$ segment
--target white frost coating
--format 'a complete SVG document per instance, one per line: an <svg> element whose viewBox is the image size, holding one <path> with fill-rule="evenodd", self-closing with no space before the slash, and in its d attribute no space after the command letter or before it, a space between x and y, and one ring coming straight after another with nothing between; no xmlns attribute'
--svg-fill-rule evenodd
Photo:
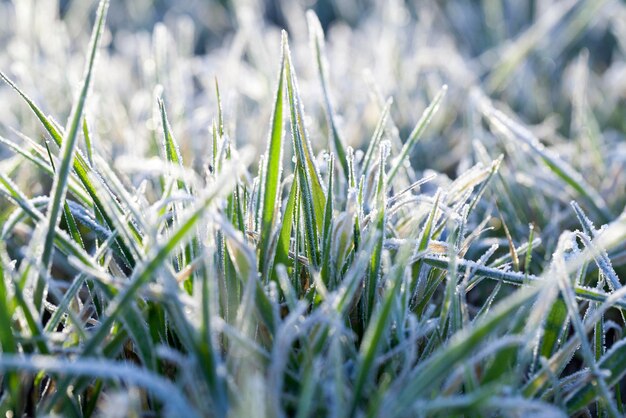
<svg viewBox="0 0 626 418"><path fill-rule="evenodd" d="M591 238L597 238L603 235L608 229L608 225L603 225L600 230L596 230L592 222L585 214L578 204L572 200L571 204L585 232L577 234L587 249L592 250L592 255L598 267L608 279L608 283L612 291L616 290L622 286L619 278L613 268L609 257L605 249L594 244Z"/></svg>

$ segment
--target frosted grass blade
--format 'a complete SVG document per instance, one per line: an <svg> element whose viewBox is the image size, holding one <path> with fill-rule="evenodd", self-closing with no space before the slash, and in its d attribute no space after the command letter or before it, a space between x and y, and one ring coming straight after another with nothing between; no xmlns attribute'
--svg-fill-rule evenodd
<svg viewBox="0 0 626 418"><path fill-rule="evenodd" d="M328 84L327 65L324 48L324 34L320 22L316 15L312 10L308 10L306 14L309 30L309 34L322 90L325 106L326 116L329 127L329 135L332 140L333 147L340 162L344 174L347 179L348 173L348 168L344 143L339 133L335 120L335 114L328 90Z"/></svg>
<svg viewBox="0 0 626 418"><path fill-rule="evenodd" d="M108 0L101 0L99 6L90 44L84 79L78 98L73 106L61 147L61 162L54 180L51 197L46 220L47 227L43 247L41 262L46 272L50 270L57 224L60 218L62 206L65 200L70 172L73 163L78 131L84 107L91 84L93 70L108 7ZM44 294L46 277L40 277L36 284L33 297L36 309L41 310Z"/></svg>
<svg viewBox="0 0 626 418"><path fill-rule="evenodd" d="M261 208L259 254L259 271L263 277L267 277L268 271L271 267L273 256L271 252L271 241L276 222L277 213L280 209L279 203L282 172L283 140L283 106L284 100L283 87L285 66L284 45L281 49L280 66L274 106L271 118L271 130L269 135L265 161L262 176L263 183L260 190L261 196Z"/></svg>
<svg viewBox="0 0 626 418"><path fill-rule="evenodd" d="M306 135L302 105L298 91L297 82L292 64L286 32L283 32L283 40L285 59L285 69L287 80L287 84L294 149L297 160L296 168L300 183L301 197L305 222L304 227L311 268L317 269L321 261L320 256L318 237L323 228L323 216L325 204L325 193L321 185L319 176L312 152L310 143Z"/></svg>

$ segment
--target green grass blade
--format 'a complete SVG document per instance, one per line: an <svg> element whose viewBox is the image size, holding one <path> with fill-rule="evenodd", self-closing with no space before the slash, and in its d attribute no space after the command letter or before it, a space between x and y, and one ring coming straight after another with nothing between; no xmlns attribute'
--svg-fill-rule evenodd
<svg viewBox="0 0 626 418"><path fill-rule="evenodd" d="M369 323L359 349L359 363L356 375L350 416L354 415L361 400L362 392L365 388L367 382L374 371L375 359L378 352L385 341L385 336L389 331L388 326L394 303L400 290L404 273L404 267L410 254L409 248L405 248L397 257L394 268L389 277L389 285L380 308Z"/></svg>
<svg viewBox="0 0 626 418"><path fill-rule="evenodd" d="M85 247L82 238L68 204L66 200L63 207L63 214L66 225L70 232L70 235L76 243L80 245L84 249ZM46 144L46 150L47 150L50 163L51 168L52 166L53 173L55 173L55 168L52 156L47 141Z"/></svg>
<svg viewBox="0 0 626 418"><path fill-rule="evenodd" d="M73 106L66 130L61 149L61 162L54 180L46 221L47 227L43 247L41 262L46 272L50 269L51 265L56 229L61 213L61 208L66 198L68 180L73 162L77 139L77 134L86 100L91 84L92 74L108 7L108 0L101 0L99 5L95 24L92 35L84 79L78 98ZM36 309L41 310L44 295L45 277L40 277L36 284L33 297Z"/></svg>
<svg viewBox="0 0 626 418"><path fill-rule="evenodd" d="M328 193L324 215L324 227L322 233L322 264L321 277L327 289L331 280L333 271L331 263L331 248L332 240L334 208L333 189L333 183L335 160L334 154L331 154L329 159L328 168L328 185L327 189Z"/></svg>
<svg viewBox="0 0 626 418"><path fill-rule="evenodd" d="M612 348L606 353L598 363L598 367L611 373L606 382L608 386L613 386L619 383L621 378L626 375L626 340L623 339L614 344ZM585 385L568 396L566 402L568 413L573 414L590 404L598 397L597 391L593 382L590 382Z"/></svg>
<svg viewBox="0 0 626 418"><path fill-rule="evenodd" d="M0 261L0 323L5 324L0 331L0 346L3 355L9 354L15 354L19 352L18 346L15 338L13 334L12 318L14 309L7 286L8 281L5 277L4 265L5 261L4 256ZM12 406L17 409L20 401L20 382L18 373L7 373L3 379L3 387L10 393ZM4 245L0 245L0 252L5 253Z"/></svg>
<svg viewBox="0 0 626 418"><path fill-rule="evenodd" d="M422 230L418 245L415 251L416 254L423 254L423 252L427 250L429 243L432 237L432 232L437 220L437 213L441 194L441 190L439 188L434 198L434 199L432 208ZM412 269L414 270L416 277L412 277L409 287L409 295L414 295L418 283L419 273L422 267L423 261L420 257ZM416 303L417 312L421 312L428 301L426 299L419 301L415 301Z"/></svg>
<svg viewBox="0 0 626 418"><path fill-rule="evenodd" d="M376 293L381 275L381 262L386 229L386 209L387 203L386 188L385 167L388 151L388 147L381 147L380 153L378 182L376 194L377 210L375 218L375 228L378 230L379 236L370 259L369 266L365 282L365 286L366 292L364 302L364 315L362 319L364 324L368 324L373 314L376 300Z"/></svg>
<svg viewBox="0 0 626 418"><path fill-rule="evenodd" d="M79 149L76 149L73 164L74 169L86 192L92 200L95 207L104 220L109 229L114 229L113 222L113 215L106 212L102 203L101 198L97 193L96 188L89 175L92 170ZM0 77L19 94L33 111L44 127L59 147L61 147L63 142L63 134L60 128L57 127L53 120L45 116L43 112L34 101L29 98L17 85L4 74L0 71ZM125 258L125 262L130 266L133 266L135 262L130 251L123 242L120 241L116 242ZM132 230L134 226L132 223L128 225ZM75 193L75 195L82 196L82 193ZM135 230L137 236L141 235Z"/></svg>
<svg viewBox="0 0 626 418"><path fill-rule="evenodd" d="M296 203L300 198L299 194L298 177L294 176L285 208L284 209L282 217L282 225L277 240L276 250L274 260L272 267L272 280L277 280L276 271L276 266L281 264L287 267L291 266L291 261L289 257L290 244L291 240Z"/></svg>
<svg viewBox="0 0 626 418"><path fill-rule="evenodd" d="M549 359L559 348L559 339L564 328L567 324L567 308L562 298L556 298L545 320L544 331L539 352L539 355Z"/></svg>
<svg viewBox="0 0 626 418"><path fill-rule="evenodd" d="M93 148L89 128L86 117L83 117L82 131L85 142L85 146L87 154L87 157L90 165L93 167Z"/></svg>
<svg viewBox="0 0 626 418"><path fill-rule="evenodd" d="M171 126L167 118L164 102L162 98L158 98L157 101L161 118L163 133L163 142L167 161L175 166L182 167L182 159L177 141L175 139L172 132ZM188 192L189 192L189 188L185 182L180 178L177 183L179 188Z"/></svg>
<svg viewBox="0 0 626 418"><path fill-rule="evenodd" d="M292 64L286 32L283 32L283 40L285 59L285 69L287 80L287 87L290 109L290 113L295 155L298 162L296 167L300 182L301 196L305 222L304 226L308 252L310 252L310 266L316 270L320 264L319 235L323 228L323 216L325 205L325 194L322 187L310 144L304 125L304 117L295 74Z"/></svg>
<svg viewBox="0 0 626 418"><path fill-rule="evenodd" d="M428 390L436 390L438 386L449 374L450 369L459 364L464 360L469 358L474 350L480 345L485 342L488 336L497 332L513 313L522 307L528 307L530 301L535 298L538 288L528 288L515 293L501 302L486 316L476 323L472 329L466 329L455 334L447 345L436 352L425 361L420 364L412 371L409 379L392 399L388 399L388 404L383 406L382 410L386 411L388 417L396 418L403 415L403 411Z"/></svg>
<svg viewBox="0 0 626 418"><path fill-rule="evenodd" d="M281 51L280 67L274 107L271 119L271 131L269 135L265 161L262 176L262 184L260 188L261 198L261 208L259 254L259 264L258 269L264 278L268 277L267 270L271 268L271 262L273 255L270 251L272 238L277 216L276 215L280 208L279 204L280 198L280 188L282 173L283 141L283 108L284 100L283 87L285 63L284 46Z"/></svg>

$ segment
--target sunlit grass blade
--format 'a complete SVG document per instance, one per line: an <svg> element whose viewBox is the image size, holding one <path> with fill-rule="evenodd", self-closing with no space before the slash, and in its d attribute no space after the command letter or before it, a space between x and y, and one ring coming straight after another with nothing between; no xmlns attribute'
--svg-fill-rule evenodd
<svg viewBox="0 0 626 418"><path fill-rule="evenodd" d="M85 148L87 153L87 157L89 162L92 167L93 165L93 147L91 139L91 135L89 129L89 128L86 117L83 117L82 130L83 135L85 142Z"/></svg>
<svg viewBox="0 0 626 418"><path fill-rule="evenodd" d="M280 209L280 188L282 173L283 139L283 110L284 98L283 89L285 62L283 45L281 52L280 66L274 106L271 119L271 130L269 134L265 162L261 176L262 183L260 187L261 199L261 208L259 254L259 271L266 279L268 276L268 270L271 269L273 255L271 251L271 242L276 224L277 214Z"/></svg>
<svg viewBox="0 0 626 418"><path fill-rule="evenodd" d="M301 197L305 222L304 226L308 252L312 268L317 269L320 263L319 234L323 228L323 216L326 198L325 193L321 185L319 175L304 125L304 118L301 101L298 91L297 82L291 59L286 32L283 32L283 40L285 60L285 69L287 80L287 85L294 150L297 160L296 169L300 182Z"/></svg>
<svg viewBox="0 0 626 418"><path fill-rule="evenodd" d="M77 227L76 222L70 210L68 202L64 202L63 207L63 215L67 228L69 229L70 235L77 244L79 244L84 250L84 244L80 232ZM55 168L52 156L47 141L46 143L46 149L48 153L50 165L55 173Z"/></svg>
<svg viewBox="0 0 626 418"><path fill-rule="evenodd" d="M293 225L296 203L300 198L299 194L298 177L294 175L292 182L286 205L283 211L281 228L277 237L276 250L272 270L272 280L277 279L276 274L276 268L280 263L286 267L292 266L289 255Z"/></svg>
<svg viewBox="0 0 626 418"><path fill-rule="evenodd" d="M182 157L180 153L179 146L173 135L166 111L164 102L162 98L158 98L157 101L161 118L161 123L163 131L163 141L166 160L170 163L176 166L182 166ZM178 187L183 190L189 191L187 184L182 180L178 180Z"/></svg>

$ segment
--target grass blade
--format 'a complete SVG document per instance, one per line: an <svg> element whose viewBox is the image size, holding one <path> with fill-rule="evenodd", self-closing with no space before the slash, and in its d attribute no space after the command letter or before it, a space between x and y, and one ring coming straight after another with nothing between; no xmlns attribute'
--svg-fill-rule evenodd
<svg viewBox="0 0 626 418"><path fill-rule="evenodd" d="M258 269L264 277L268 277L267 273L271 266L273 255L270 251L270 244L275 226L276 213L280 210L279 202L282 171L283 141L283 105L284 101L283 86L285 62L283 45L281 54L279 74L275 97L275 102L271 120L271 131L269 135L265 161L262 174L262 183L260 191L262 197L260 227L259 256L259 264Z"/></svg>
<svg viewBox="0 0 626 418"><path fill-rule="evenodd" d="M311 268L317 269L321 261L320 256L318 237L323 228L323 216L325 205L325 193L321 185L318 171L314 160L310 143L308 139L304 125L304 117L295 74L292 63L286 32L283 32L283 40L285 60L285 69L287 80L287 87L289 102L294 149L297 161L296 170L299 177L305 223L304 227Z"/></svg>
<svg viewBox="0 0 626 418"><path fill-rule="evenodd" d="M308 10L306 15L309 29L309 34L314 53L315 60L324 98L326 116L329 127L329 135L332 140L333 147L339 160L345 176L348 177L348 168L345 149L343 143L336 125L333 106L329 96L328 88L327 63L325 58L324 43L324 34L320 23L316 15L312 10Z"/></svg>
<svg viewBox="0 0 626 418"><path fill-rule="evenodd" d="M92 34L84 79L77 99L73 106L61 147L61 162L54 180L46 221L47 227L43 247L41 262L46 272L50 271L57 224L60 222L61 208L65 200L70 172L73 162L77 139L77 135L84 107L91 84L92 75L98 48L103 30L108 6L108 0L101 0L98 9L95 25ZM42 306L46 277L40 277L36 284L33 297L36 309L40 310Z"/></svg>

